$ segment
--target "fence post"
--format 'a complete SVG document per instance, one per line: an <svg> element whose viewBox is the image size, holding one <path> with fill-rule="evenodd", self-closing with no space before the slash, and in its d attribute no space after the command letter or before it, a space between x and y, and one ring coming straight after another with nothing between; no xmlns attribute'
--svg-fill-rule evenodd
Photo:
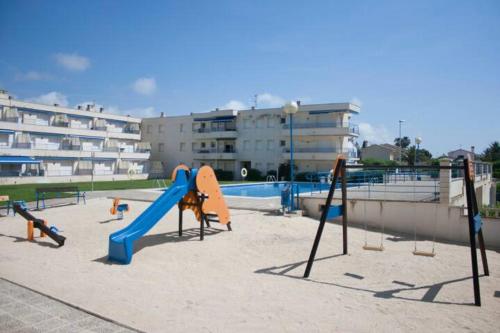
<svg viewBox="0 0 500 333"><path fill-rule="evenodd" d="M447 205L449 204L451 199L450 196L450 189L452 177L451 169L441 169L439 174L440 188L440 197L439 195L440 200L439 200L441 204L445 204ZM447 158L443 158L439 160L440 166L451 166L451 159Z"/></svg>

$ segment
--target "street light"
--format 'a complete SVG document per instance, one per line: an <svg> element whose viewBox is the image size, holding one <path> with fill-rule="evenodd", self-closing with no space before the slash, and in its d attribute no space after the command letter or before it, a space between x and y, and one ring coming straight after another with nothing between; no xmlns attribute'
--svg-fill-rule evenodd
<svg viewBox="0 0 500 333"><path fill-rule="evenodd" d="M422 142L422 138L420 137L416 137L415 139L416 147L414 161L414 165L416 166L418 160L417 159L418 152L420 143Z"/></svg>
<svg viewBox="0 0 500 333"><path fill-rule="evenodd" d="M402 142L401 127L403 122L405 122L405 120L399 120L399 145L400 149L399 152L399 161L400 165L402 161Z"/></svg>
<svg viewBox="0 0 500 333"><path fill-rule="evenodd" d="M294 196L293 189L294 173L293 150L294 152L293 145L293 116L298 110L298 104L295 102L287 102L283 107L283 112L289 115L290 139L290 191L291 199L290 210L294 212Z"/></svg>

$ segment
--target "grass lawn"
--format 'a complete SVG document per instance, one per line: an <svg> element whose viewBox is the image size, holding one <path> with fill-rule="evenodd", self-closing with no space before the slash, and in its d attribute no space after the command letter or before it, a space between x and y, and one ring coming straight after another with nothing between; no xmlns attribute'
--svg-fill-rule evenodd
<svg viewBox="0 0 500 333"><path fill-rule="evenodd" d="M41 187L77 186L82 191L91 191L91 182L74 182L70 183L61 183L37 184L0 185L0 195L8 195L11 200L23 200L27 202L34 201L36 200L35 193L35 189ZM124 181L104 181L94 182L94 191L115 190L137 189L154 188L158 187L156 180L126 180ZM228 184L241 183L241 181L221 181L220 184ZM170 186L171 182L170 178L165 180L166 186ZM49 198L55 195L54 193L49 193L46 198ZM252 182L244 182L248 184Z"/></svg>
<svg viewBox="0 0 500 333"><path fill-rule="evenodd" d="M11 200L24 200L28 202L36 200L35 193L35 189L41 187L77 186L82 191L91 191L91 182L75 182L69 183L33 184L5 185L0 186L0 195L8 195ZM94 191L130 189L136 189L153 188L157 187L156 180L126 180L124 181L106 181L94 182ZM164 181L168 187L171 182L169 179ZM48 195L53 195L52 193Z"/></svg>

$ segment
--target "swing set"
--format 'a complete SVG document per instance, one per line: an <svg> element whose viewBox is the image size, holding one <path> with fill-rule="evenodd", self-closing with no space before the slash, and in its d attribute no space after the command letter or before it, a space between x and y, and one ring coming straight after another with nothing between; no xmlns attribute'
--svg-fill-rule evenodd
<svg viewBox="0 0 500 333"><path fill-rule="evenodd" d="M347 216L347 169L383 169L387 170L395 167L384 166L364 165L351 165L347 166L345 157L341 155L334 161L333 177L324 207L322 211L317 231L304 274L304 278L309 278L326 221L338 217L342 218L343 251L344 256L348 253L347 228L348 217ZM484 240L482 230L482 223L475 193L474 182L475 175L473 163L468 159L464 159L463 165L443 166L432 166L400 167L408 169L423 169L436 171L445 170L459 170L463 172L464 177L467 206L471 259L473 278L474 302L476 306L481 306L481 301L479 278L479 274L476 245L476 235L479 245L484 273L485 276L489 276L489 270L487 260ZM435 245L436 223L435 221L431 252L417 250L417 229L416 224L414 232L415 244L413 254L422 256L435 257ZM367 225L365 221L365 241L363 249L377 251L383 251L384 223L382 218L381 225L381 240L379 245L369 245L367 238ZM333 196L339 182L340 183L341 197L341 205L332 205ZM437 220L437 207L434 214L436 222ZM364 213L366 219L366 204L365 202ZM416 198L414 188L413 193L414 200Z"/></svg>

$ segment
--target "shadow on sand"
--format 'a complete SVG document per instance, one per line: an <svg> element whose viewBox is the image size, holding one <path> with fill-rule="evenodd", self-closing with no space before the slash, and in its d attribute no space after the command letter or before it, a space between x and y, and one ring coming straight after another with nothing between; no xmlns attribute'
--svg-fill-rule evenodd
<svg viewBox="0 0 500 333"><path fill-rule="evenodd" d="M55 248L59 248L59 246L50 242L45 241L41 240L43 238L37 237L36 236L34 241L31 241L25 238L16 236L12 236L3 234L0 234L0 237L5 237L14 239L14 241L15 243L20 242L30 242L38 245L44 247Z"/></svg>
<svg viewBox="0 0 500 333"><path fill-rule="evenodd" d="M182 236L178 236L178 231L167 232L158 234L146 235L137 240L134 245L134 254L138 252L147 247L151 247L168 243L173 243L191 241L199 241L200 232L200 228L191 228L183 230ZM209 237L217 234L226 230L218 229L210 227L206 227L204 232L205 237ZM92 260L92 261L110 265L117 264L107 260L108 256L106 254L105 256Z"/></svg>
<svg viewBox="0 0 500 333"><path fill-rule="evenodd" d="M374 297L384 299L397 299L409 301L434 303L437 304L444 304L467 305L474 306L473 302L467 303L440 301L435 300L440 290L446 285L460 282L472 279L471 276L444 281L438 283L419 286L410 283L399 281L393 281L391 282L405 287L383 290L375 290L350 286L350 285L317 280L302 277L304 272L302 269L293 273L292 271L302 266L304 270L307 260L297 262L280 266L274 266L257 270L253 273L262 274L266 274L306 281L306 282L332 286L340 288L364 292L372 294ZM417 290L427 290L422 298L414 298L398 295L399 293L409 291L415 291ZM347 272L343 275L360 280L365 279L361 275ZM343 254L338 254L315 259L315 262L330 259L341 256Z"/></svg>

